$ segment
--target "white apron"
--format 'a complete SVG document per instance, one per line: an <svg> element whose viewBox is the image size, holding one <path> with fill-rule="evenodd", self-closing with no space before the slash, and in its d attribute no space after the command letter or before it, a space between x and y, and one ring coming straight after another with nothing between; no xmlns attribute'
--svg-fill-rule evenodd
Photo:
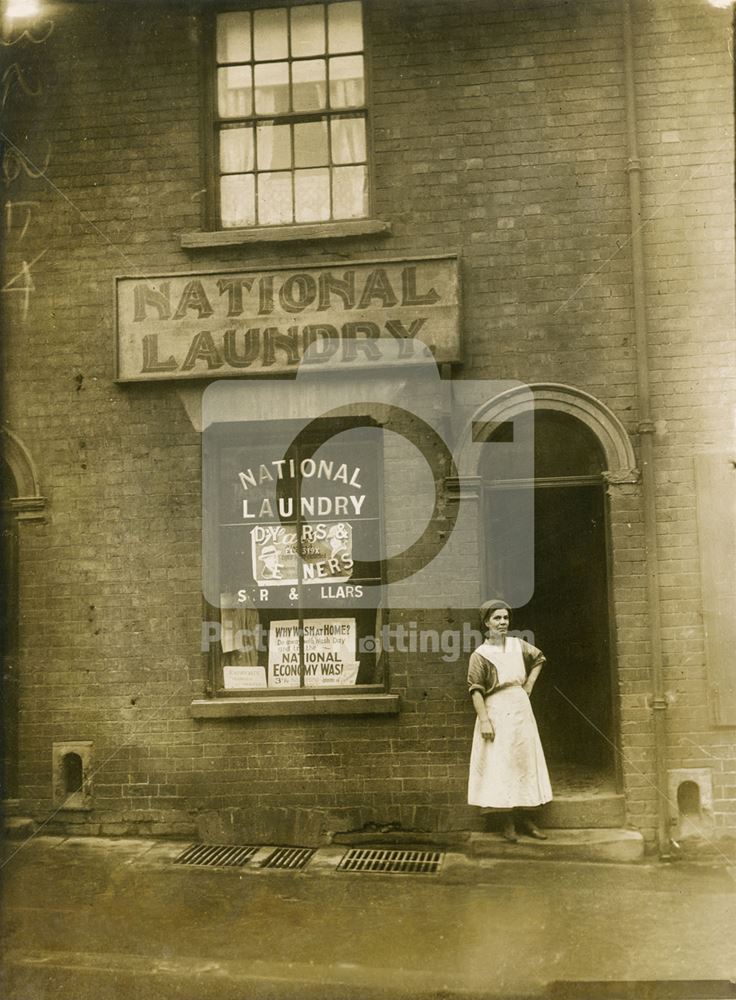
<svg viewBox="0 0 736 1000"><path fill-rule="evenodd" d="M468 787L468 803L479 807L504 809L538 806L553 799L547 767L530 701L522 686L527 678L520 643L516 637L507 637L504 648L483 644L477 651L497 667L499 685L510 685L485 696L486 711L495 731L494 741L484 739L480 732L480 721L476 718L471 754Z"/></svg>

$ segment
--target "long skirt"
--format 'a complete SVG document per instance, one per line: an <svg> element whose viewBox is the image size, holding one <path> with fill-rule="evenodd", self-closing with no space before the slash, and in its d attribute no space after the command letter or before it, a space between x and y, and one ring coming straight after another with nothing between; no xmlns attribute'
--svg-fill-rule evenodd
<svg viewBox="0 0 736 1000"><path fill-rule="evenodd" d="M480 721L476 720L471 753L468 788L468 804L487 808L506 809L537 806L552 800L552 791L545 759L529 697L521 686L513 685L486 696L485 703L487 712L495 731L495 739L491 741L483 738L480 732Z"/></svg>

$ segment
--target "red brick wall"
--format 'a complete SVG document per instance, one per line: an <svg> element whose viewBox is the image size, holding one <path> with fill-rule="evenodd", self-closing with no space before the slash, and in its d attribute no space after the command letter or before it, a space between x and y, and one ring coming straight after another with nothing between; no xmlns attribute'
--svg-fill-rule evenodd
<svg viewBox="0 0 736 1000"><path fill-rule="evenodd" d="M439 656L393 656L392 686L404 699L398 718L191 720L188 703L203 692L205 677L199 647L200 444L174 384L113 384L113 275L461 252L466 377L568 383L598 396L634 434L637 423L620 11L614 3L375 1L367 5L372 72L375 215L392 223L391 236L189 251L179 249L179 233L200 226L199 24L177 7L93 5L55 7L52 34L40 45L19 42L12 52L26 76L9 97L7 131L29 158L16 177L6 155L6 199L35 201L26 232L19 214L6 234L5 284L32 260L33 291L5 295L7 387L4 418L32 450L49 503L46 525L21 525L21 794L24 807L40 819L49 812L52 741L94 740L94 810L84 821L101 832L189 832L203 814L206 829L225 835L230 810L235 830L295 840L376 821L426 829L458 828L477 821L463 803L473 714L465 692L463 663L448 666ZM655 418L666 679L676 698L668 715L671 765L713 767L719 825L733 831L734 731L715 731L708 724L692 482L692 451L713 442L727 425L722 373L731 362L733 327L733 101L726 15L691 0L635 4L641 152L643 160L653 408ZM654 825L649 664L639 489L627 486L614 504L612 531L624 773L629 820L650 834ZM405 615L425 627L442 627L444 615ZM451 619L476 623L470 610Z"/></svg>

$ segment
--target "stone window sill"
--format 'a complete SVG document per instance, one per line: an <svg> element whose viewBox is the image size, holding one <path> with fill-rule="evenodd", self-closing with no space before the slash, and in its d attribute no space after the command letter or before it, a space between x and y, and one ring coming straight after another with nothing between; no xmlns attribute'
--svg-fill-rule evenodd
<svg viewBox="0 0 736 1000"><path fill-rule="evenodd" d="M333 222L220 230L187 232L180 234L180 244L183 249L232 246L259 243L338 238L343 238L368 235L390 234L392 228L388 222L370 219Z"/></svg>
<svg viewBox="0 0 736 1000"><path fill-rule="evenodd" d="M284 697L232 697L194 700L190 706L190 714L195 718L226 718L249 717L364 714L397 714L400 710L399 695L382 693L370 694L357 694L351 693L342 695L332 694L297 695Z"/></svg>

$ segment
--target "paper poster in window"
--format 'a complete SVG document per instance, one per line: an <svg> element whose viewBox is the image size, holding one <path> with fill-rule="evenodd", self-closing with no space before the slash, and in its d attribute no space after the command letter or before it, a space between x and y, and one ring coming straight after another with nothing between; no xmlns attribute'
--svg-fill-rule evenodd
<svg viewBox="0 0 736 1000"><path fill-rule="evenodd" d="M356 620L352 618L336 619L304 619L303 626L304 681L305 687L319 687L353 685L356 681L359 665L355 658L356 642ZM271 622L269 633L269 687L298 687L300 671L299 629L297 620Z"/></svg>
<svg viewBox="0 0 736 1000"><path fill-rule="evenodd" d="M303 581L308 584L317 583L344 582L351 578L353 566L352 547L352 526L347 522L304 524L302 528L302 557Z"/></svg>
<svg viewBox="0 0 736 1000"><path fill-rule="evenodd" d="M348 685L354 684L357 676L358 665L355 661L356 639L356 620L352 618L338 619L305 619L304 624L304 660L305 686L312 687Z"/></svg>
<svg viewBox="0 0 736 1000"><path fill-rule="evenodd" d="M298 581L296 541L296 526L290 524L285 526L256 526L251 531L252 567L253 578L259 586L288 585L296 585Z"/></svg>
<svg viewBox="0 0 736 1000"><path fill-rule="evenodd" d="M320 522L303 524L301 530L302 579L304 583L333 583L345 582L351 578L353 566L352 547L352 526L347 522L341 521L334 523ZM259 586L297 585L299 559L296 546L296 526L256 526L251 531L252 566L253 578Z"/></svg>
<svg viewBox="0 0 736 1000"><path fill-rule="evenodd" d="M299 625L298 620L283 620L281 621L271 621L269 629L268 656L268 687L300 687L300 656Z"/></svg>

